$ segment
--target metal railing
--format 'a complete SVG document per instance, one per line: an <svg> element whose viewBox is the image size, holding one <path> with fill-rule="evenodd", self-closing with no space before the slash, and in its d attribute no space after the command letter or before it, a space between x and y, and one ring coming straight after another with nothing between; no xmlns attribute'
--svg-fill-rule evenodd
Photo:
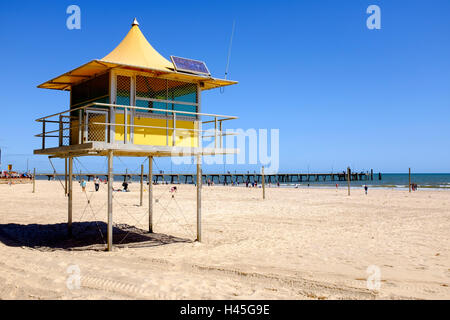
<svg viewBox="0 0 450 320"><path fill-rule="evenodd" d="M137 129L154 129L165 130L166 146L175 146L180 137L197 138L200 147L204 138L214 138L214 147L223 148L223 137L233 133L224 133L222 122L237 119L237 117L224 115L173 110L111 104L93 102L86 105L36 119L36 121L42 124L42 131L34 136L42 139L42 149L81 144L94 141L100 141L108 143L119 142L126 144L133 144L133 137ZM166 126L159 126L137 125L131 119L138 117L146 117L166 120ZM191 121L197 124L194 128L177 127L177 121ZM114 119L113 115L123 115L123 123L118 123ZM202 125L214 124L213 128L205 130ZM115 139L117 133L123 134L123 139L119 140ZM49 139L58 141L57 145L50 145ZM203 117L211 119L202 122ZM173 143L169 143L170 137Z"/></svg>

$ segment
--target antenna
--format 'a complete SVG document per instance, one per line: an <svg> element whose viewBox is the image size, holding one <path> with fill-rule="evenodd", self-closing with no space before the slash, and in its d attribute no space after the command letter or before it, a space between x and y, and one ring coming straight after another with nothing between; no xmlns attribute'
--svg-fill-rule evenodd
<svg viewBox="0 0 450 320"><path fill-rule="evenodd" d="M229 46L227 60L226 68L225 73L225 80L227 80L228 73L230 61L231 56L233 37L234 39L235 27L236 22L237 21L233 20L233 24L232 29ZM224 92L224 88L222 87L220 91L221 91L222 94Z"/></svg>

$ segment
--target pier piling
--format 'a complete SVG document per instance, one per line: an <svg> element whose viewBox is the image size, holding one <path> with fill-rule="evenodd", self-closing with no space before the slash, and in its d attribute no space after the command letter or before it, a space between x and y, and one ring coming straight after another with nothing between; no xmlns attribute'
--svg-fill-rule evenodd
<svg viewBox="0 0 450 320"><path fill-rule="evenodd" d="M143 188L144 172L144 166L145 165L141 164L141 168L140 185L140 205L142 208L143 204Z"/></svg>
<svg viewBox="0 0 450 320"><path fill-rule="evenodd" d="M347 174L348 190L348 196L350 196L350 192L351 176L351 170L349 166L347 169Z"/></svg>
<svg viewBox="0 0 450 320"><path fill-rule="evenodd" d="M36 172L36 168L34 168L33 173L33 188L32 193L35 193L35 184Z"/></svg>
<svg viewBox="0 0 450 320"><path fill-rule="evenodd" d="M409 191L411 194L411 168L409 168Z"/></svg>
<svg viewBox="0 0 450 320"><path fill-rule="evenodd" d="M262 185L263 197L263 201L265 198L265 179L264 170L264 166L262 166Z"/></svg>

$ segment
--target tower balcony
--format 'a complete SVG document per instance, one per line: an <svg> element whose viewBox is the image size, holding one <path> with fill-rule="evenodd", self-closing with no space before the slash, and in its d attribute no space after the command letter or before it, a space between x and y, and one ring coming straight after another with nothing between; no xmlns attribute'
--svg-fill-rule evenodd
<svg viewBox="0 0 450 320"><path fill-rule="evenodd" d="M106 156L111 149L118 156L183 156L229 154L236 154L239 150L223 148L223 137L230 134L225 132L223 124L238 118L233 116L154 108L93 102L86 105L43 117L36 120L41 126L41 132L35 135L41 140L41 148L34 150L34 154L46 155L63 158L77 156ZM206 144L204 139L208 139Z"/></svg>

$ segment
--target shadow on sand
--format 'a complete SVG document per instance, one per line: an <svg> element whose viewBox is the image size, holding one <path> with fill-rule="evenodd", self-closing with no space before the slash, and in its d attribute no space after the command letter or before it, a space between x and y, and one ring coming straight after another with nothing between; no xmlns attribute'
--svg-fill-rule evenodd
<svg viewBox="0 0 450 320"><path fill-rule="evenodd" d="M77 222L72 224L72 237L68 238L67 224L63 223L57 224L30 224L26 225L16 224L0 224L0 242L8 246L34 248L42 251L65 250L104 250L106 246L107 223L96 221L98 222ZM113 242L115 247L127 247L131 248L142 247L150 247L176 243L188 243L192 242L191 240L172 236L164 234L150 233L144 230L125 224L118 224L113 227Z"/></svg>

